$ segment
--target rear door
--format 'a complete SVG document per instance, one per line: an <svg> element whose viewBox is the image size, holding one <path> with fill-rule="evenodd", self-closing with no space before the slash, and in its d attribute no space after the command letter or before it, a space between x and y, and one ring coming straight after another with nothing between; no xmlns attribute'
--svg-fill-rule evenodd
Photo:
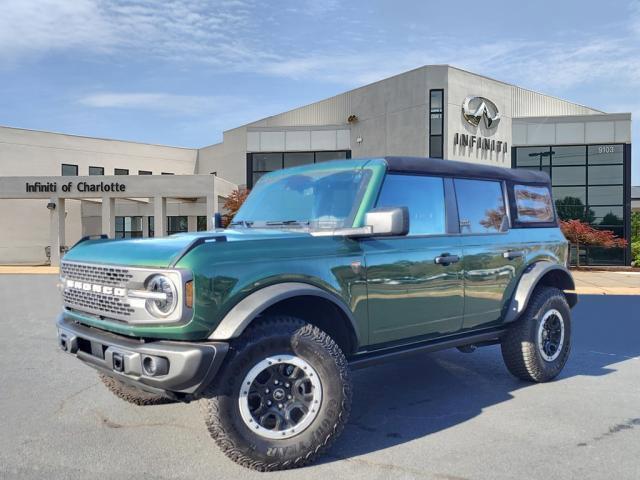
<svg viewBox="0 0 640 480"><path fill-rule="evenodd" d="M517 274L524 261L523 245L510 232L510 220L507 208L508 202L504 183L499 181L471 179L454 179L458 210L463 256L464 284L465 292L463 330L492 326L500 322L503 308L515 286Z"/></svg>
<svg viewBox="0 0 640 480"><path fill-rule="evenodd" d="M415 175L387 174L376 207L409 207L410 231L408 236L367 238L361 241L365 257L367 278L370 344L379 344L420 337L438 336L458 332L462 326L463 308L462 252L458 236L448 235L449 227L445 197L445 190L452 190L452 182L439 177Z"/></svg>

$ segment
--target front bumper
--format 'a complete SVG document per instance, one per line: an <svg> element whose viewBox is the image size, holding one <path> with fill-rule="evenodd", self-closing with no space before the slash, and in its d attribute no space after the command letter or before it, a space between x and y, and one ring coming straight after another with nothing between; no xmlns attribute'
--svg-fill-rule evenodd
<svg viewBox="0 0 640 480"><path fill-rule="evenodd" d="M75 356L87 364L126 383L153 393L162 393L176 398L189 399L197 397L216 375L228 350L228 344L223 342L194 343L171 341L154 341L146 342L140 339L125 337L77 323L61 314L57 319L58 343L62 350ZM154 374L150 374L151 359L156 367Z"/></svg>

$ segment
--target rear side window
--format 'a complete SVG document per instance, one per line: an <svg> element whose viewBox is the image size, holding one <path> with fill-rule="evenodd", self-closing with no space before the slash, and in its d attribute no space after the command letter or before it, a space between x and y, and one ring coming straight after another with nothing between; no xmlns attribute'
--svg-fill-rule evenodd
<svg viewBox="0 0 640 480"><path fill-rule="evenodd" d="M500 232L503 224L506 220L506 212L502 184L498 181L454 179L459 214L460 232L464 234L493 233Z"/></svg>
<svg viewBox="0 0 640 480"><path fill-rule="evenodd" d="M514 185L514 192L517 210L517 218L519 222L528 223L541 223L554 221L554 213L551 194L548 187L541 186L521 185Z"/></svg>
<svg viewBox="0 0 640 480"><path fill-rule="evenodd" d="M438 177L392 174L388 174L385 178L376 207L407 207L409 211L410 223L409 235L432 235L445 233L445 205L443 179Z"/></svg>

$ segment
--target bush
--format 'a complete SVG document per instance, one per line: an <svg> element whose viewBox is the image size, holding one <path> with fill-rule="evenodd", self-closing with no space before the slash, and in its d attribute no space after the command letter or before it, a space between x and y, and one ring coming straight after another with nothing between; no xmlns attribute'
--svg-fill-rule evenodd
<svg viewBox="0 0 640 480"><path fill-rule="evenodd" d="M631 247L632 255L631 253L632 262L636 267L640 266L640 239L639 239L634 242L631 243Z"/></svg>

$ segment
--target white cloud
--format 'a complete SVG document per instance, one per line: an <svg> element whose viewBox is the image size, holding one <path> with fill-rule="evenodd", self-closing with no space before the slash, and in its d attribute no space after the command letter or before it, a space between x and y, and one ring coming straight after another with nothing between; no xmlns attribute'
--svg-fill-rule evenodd
<svg viewBox="0 0 640 480"><path fill-rule="evenodd" d="M374 81L424 64L447 63L541 90L562 91L594 81L640 86L640 1L631 2L627 22L606 37L593 36L588 32L535 40L489 41L470 47L465 36L433 37L413 29L407 38L399 37L391 44L385 36L366 26L345 29L337 42L333 30L310 39L292 37L286 26L276 27L281 13L286 12L295 19L302 15L305 22L314 22L321 18L332 18L341 22L355 22L354 16L343 10L344 4L334 0L306 0L284 1L272 12L257 0L165 0L158 2L147 0L4 0L0 17L0 60L16 63L37 55L59 52L90 55L98 60L104 57L124 64L130 58L157 61L188 67L199 66L217 72L248 72L289 78L318 80L337 83L348 87Z"/></svg>
<svg viewBox="0 0 640 480"><path fill-rule="evenodd" d="M199 96L164 93L120 92L100 92L87 95L79 99L78 103L85 106L96 108L125 109L147 110L170 114L195 116L217 112L222 112L239 107L245 101L236 97L228 96Z"/></svg>

